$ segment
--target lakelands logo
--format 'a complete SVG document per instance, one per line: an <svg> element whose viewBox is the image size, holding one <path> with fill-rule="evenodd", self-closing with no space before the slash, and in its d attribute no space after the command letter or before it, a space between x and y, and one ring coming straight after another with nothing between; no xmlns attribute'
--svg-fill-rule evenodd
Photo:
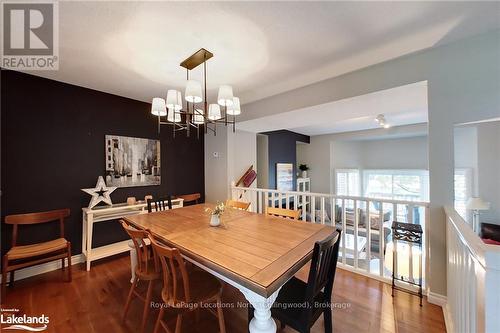
<svg viewBox="0 0 500 333"><path fill-rule="evenodd" d="M34 332L38 332L46 330L48 326L49 322L49 317L44 315L38 316L16 315L16 313L20 311L17 309L2 309L0 316L0 323L2 326L2 330L24 330Z"/></svg>
<svg viewBox="0 0 500 333"><path fill-rule="evenodd" d="M58 51L58 2L34 2L30 3L16 2L2 2L2 16L3 22L2 26L3 30L2 35L2 54L1 65L3 68L23 70L57 70L59 62Z"/></svg>

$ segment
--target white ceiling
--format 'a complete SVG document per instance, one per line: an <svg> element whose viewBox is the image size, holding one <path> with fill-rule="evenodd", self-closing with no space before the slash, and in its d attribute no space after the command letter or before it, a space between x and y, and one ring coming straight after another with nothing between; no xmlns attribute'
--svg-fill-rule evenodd
<svg viewBox="0 0 500 333"><path fill-rule="evenodd" d="M427 81L416 83L332 102L246 121L237 123L237 129L253 132L263 132L284 129L311 136L318 135L371 129L381 127L374 121L377 114L384 114L386 121L391 127L411 124L426 123L428 119L427 88Z"/></svg>
<svg viewBox="0 0 500 333"><path fill-rule="evenodd" d="M212 97L219 84L231 84L243 103L256 100L410 53L490 30L500 28L499 12L500 2L490 2L260 2L128 2L109 1L97 2L59 2L60 71L38 71L33 74L140 100L151 102L152 97L165 94L167 88L183 88L186 74L178 63L203 46L216 55L208 62L209 85ZM197 71L193 76L200 77L201 72Z"/></svg>

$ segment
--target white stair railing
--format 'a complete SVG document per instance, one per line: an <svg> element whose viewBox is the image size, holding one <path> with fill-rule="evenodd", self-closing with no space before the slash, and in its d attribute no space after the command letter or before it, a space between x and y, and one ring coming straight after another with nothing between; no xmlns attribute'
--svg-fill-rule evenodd
<svg viewBox="0 0 500 333"><path fill-rule="evenodd" d="M342 196L320 193L289 191L282 191L267 189L237 187L233 186L230 191L233 199L251 203L249 210L258 213L264 213L267 206L301 210L301 220L313 223L329 225L339 228L343 230L339 254L339 267L378 279L386 282L390 282L392 262L386 262L385 253L388 242L392 242L391 227L393 221L422 224L424 232L424 243L422 257L426 258L425 225L428 220L428 202L422 202L384 199L353 196ZM413 251L409 251L410 280L415 281L418 277L418 272L412 272L413 264ZM425 279L425 269L422 275Z"/></svg>
<svg viewBox="0 0 500 333"><path fill-rule="evenodd" d="M500 332L500 246L494 245L487 245L475 234L471 228L453 208L445 208L447 219L446 233L447 249L447 304L445 310L448 332Z"/></svg>

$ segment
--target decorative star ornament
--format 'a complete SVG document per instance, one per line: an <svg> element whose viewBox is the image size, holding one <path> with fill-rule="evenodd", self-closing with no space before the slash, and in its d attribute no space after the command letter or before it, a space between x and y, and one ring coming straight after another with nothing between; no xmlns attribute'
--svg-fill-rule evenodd
<svg viewBox="0 0 500 333"><path fill-rule="evenodd" d="M91 200L89 204L88 208L91 209L97 205L98 203L103 202L109 205L113 205L111 200L110 195L117 187L107 187L104 180L102 176L99 176L95 188L91 188L81 189L83 191L87 193L92 196Z"/></svg>

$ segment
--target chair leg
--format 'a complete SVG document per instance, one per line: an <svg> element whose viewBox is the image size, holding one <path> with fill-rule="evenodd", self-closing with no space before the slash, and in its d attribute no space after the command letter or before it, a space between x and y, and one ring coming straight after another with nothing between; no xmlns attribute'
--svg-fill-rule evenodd
<svg viewBox="0 0 500 333"><path fill-rule="evenodd" d="M161 307L156 323L154 329L154 333L159 333L160 331L161 323L164 313L164 309L165 308Z"/></svg>
<svg viewBox="0 0 500 333"><path fill-rule="evenodd" d="M61 260L61 264L62 266L61 267L63 272L65 269L65 258L62 258Z"/></svg>
<svg viewBox="0 0 500 333"><path fill-rule="evenodd" d="M148 286L147 293L145 298L145 302L143 312L143 317L142 319L140 333L144 332L145 327L147 319L147 316L151 305L150 303L152 298L152 294L154 281L150 279Z"/></svg>
<svg viewBox="0 0 500 333"><path fill-rule="evenodd" d="M178 314L177 317L175 331L175 333L181 333L182 323L182 314Z"/></svg>
<svg viewBox="0 0 500 333"><path fill-rule="evenodd" d="M324 319L325 333L332 333L332 310L330 307L326 307L324 310Z"/></svg>
<svg viewBox="0 0 500 333"><path fill-rule="evenodd" d="M15 272L14 270L10 272L10 274L9 287L13 287L14 286L15 278Z"/></svg>
<svg viewBox="0 0 500 333"><path fill-rule="evenodd" d="M126 301L122 318L122 321L125 321L126 315L128 311L133 295L134 290L137 286L138 282L138 278L136 276L130 288L129 294Z"/></svg>
<svg viewBox="0 0 500 333"><path fill-rule="evenodd" d="M6 295L6 283L7 271L8 263L7 256L4 255L2 265L2 276L1 289L1 293L2 301L5 297Z"/></svg>
<svg viewBox="0 0 500 333"><path fill-rule="evenodd" d="M68 257L67 255L68 261L68 282L71 282L72 280L72 272L71 255L71 245L69 242L68 247ZM64 259L63 260L64 262Z"/></svg>
<svg viewBox="0 0 500 333"><path fill-rule="evenodd" d="M224 333L226 332L225 328L225 324L222 306L221 294L220 296L220 293L217 297L217 314L219 325L219 327L220 333Z"/></svg>

